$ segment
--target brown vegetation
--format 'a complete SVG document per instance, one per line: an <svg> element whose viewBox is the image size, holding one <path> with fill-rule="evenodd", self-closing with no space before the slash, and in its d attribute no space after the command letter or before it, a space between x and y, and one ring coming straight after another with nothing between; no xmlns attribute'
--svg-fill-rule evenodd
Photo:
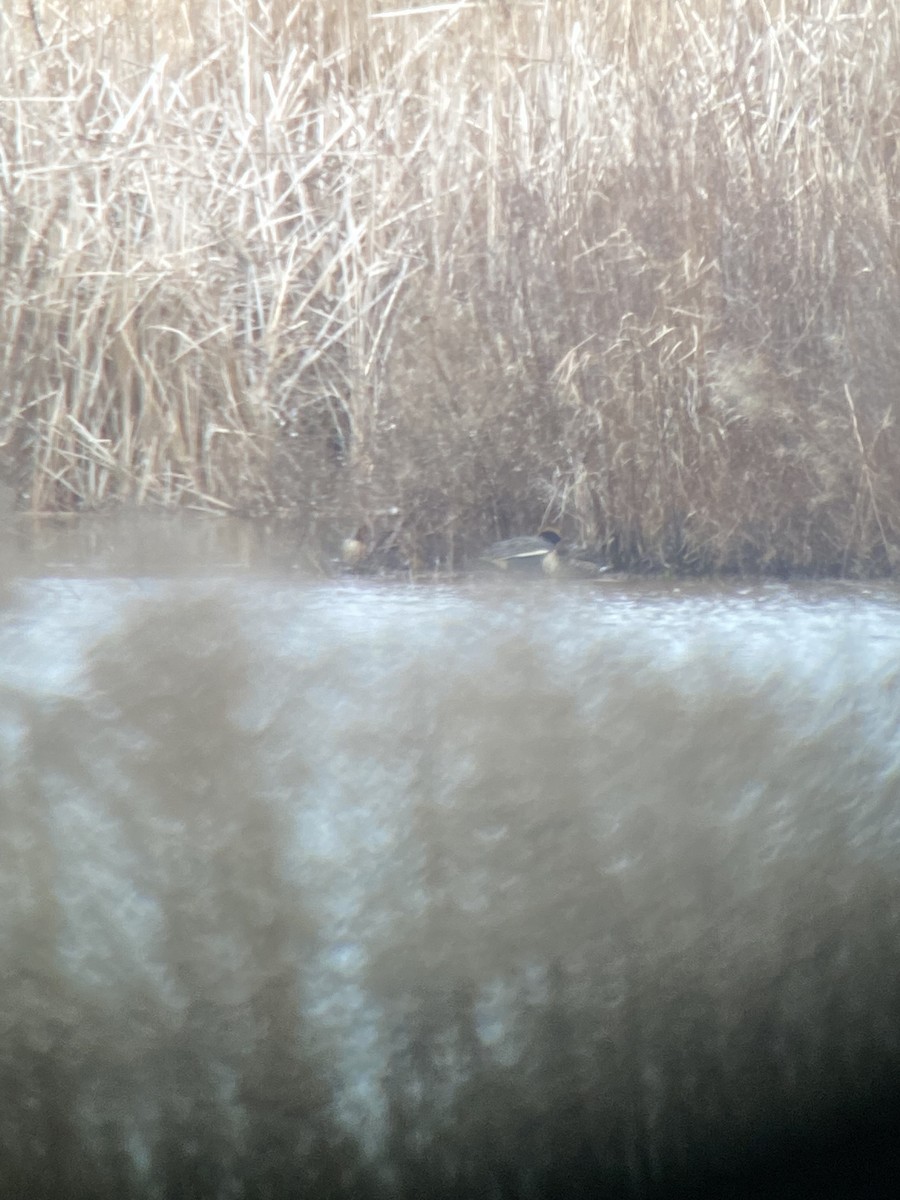
<svg viewBox="0 0 900 1200"><path fill-rule="evenodd" d="M694 570L883 572L900 562L900 495L893 407L900 362L900 163L900 13L891 0L665 4L570 0L399 5L382 0L123 1L19 0L0 19L0 468L27 510L95 509L115 501L294 516L307 539L334 544L363 524L377 539L391 528L416 562L451 566L484 542L554 522L623 565Z"/></svg>

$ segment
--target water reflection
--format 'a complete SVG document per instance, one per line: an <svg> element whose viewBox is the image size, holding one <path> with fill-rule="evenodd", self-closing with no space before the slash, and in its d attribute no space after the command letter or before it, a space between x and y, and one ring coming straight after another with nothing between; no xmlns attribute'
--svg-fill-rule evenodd
<svg viewBox="0 0 900 1200"><path fill-rule="evenodd" d="M507 587L492 579L419 587L226 570L220 565L203 578L26 576L8 582L0 632L0 1004L4 1186L12 1195L497 1196L707 1194L724 1172L729 1196L778 1167L784 1181L827 1160L818 1191L846 1195L825 1142L836 1139L842 1164L876 1157L886 1122L893 1131L898 1063L900 662L896 595L888 588L616 585Z"/></svg>

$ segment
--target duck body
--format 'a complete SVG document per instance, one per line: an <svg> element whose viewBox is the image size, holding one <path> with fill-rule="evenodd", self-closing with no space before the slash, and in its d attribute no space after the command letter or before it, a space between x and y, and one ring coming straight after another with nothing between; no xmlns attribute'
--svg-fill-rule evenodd
<svg viewBox="0 0 900 1200"><path fill-rule="evenodd" d="M569 579L597 580L602 578L606 581L621 581L625 575L615 572L609 564L597 562L591 559L582 558L575 554L570 553L560 562L560 574L562 578Z"/></svg>
<svg viewBox="0 0 900 1200"><path fill-rule="evenodd" d="M408 555L404 553L404 547L398 529L391 529L374 539L370 528L362 527L341 542L339 565L343 571L358 575L372 575L409 573L413 566Z"/></svg>
<svg viewBox="0 0 900 1200"><path fill-rule="evenodd" d="M360 527L354 534L344 539L341 545L340 554L341 564L347 569L352 570L359 567L368 554L367 534L365 529Z"/></svg>
<svg viewBox="0 0 900 1200"><path fill-rule="evenodd" d="M547 574L555 574L560 564L560 536L555 530L545 529L537 536L527 536L517 537L498 542L487 548L481 557L501 570L517 569L528 570L540 569Z"/></svg>

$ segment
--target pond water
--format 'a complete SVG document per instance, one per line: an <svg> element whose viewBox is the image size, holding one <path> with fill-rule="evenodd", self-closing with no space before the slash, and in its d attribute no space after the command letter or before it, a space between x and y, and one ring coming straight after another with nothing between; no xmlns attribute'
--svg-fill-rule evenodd
<svg viewBox="0 0 900 1200"><path fill-rule="evenodd" d="M0 1069L6 1082L0 1105L4 1190L43 1195L384 1196L780 1195L820 1172L818 1194L871 1195L873 1165L896 1136L900 1021L900 596L892 586L520 581L484 576L432 584L323 578L283 540L140 528L130 533L63 533L8 546L0 623Z"/></svg>

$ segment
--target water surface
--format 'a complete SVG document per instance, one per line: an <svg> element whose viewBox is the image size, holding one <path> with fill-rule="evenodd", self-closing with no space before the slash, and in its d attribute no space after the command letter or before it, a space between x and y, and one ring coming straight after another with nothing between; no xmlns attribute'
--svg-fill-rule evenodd
<svg viewBox="0 0 900 1200"><path fill-rule="evenodd" d="M799 1161L806 1178L821 1169L821 1194L852 1195L896 1123L900 996L900 712L898 594L891 586L518 581L481 577L431 584L321 578L282 541L277 555L157 554L133 544L120 571L77 556L66 540L7 569L0 624L0 1006L4 1185L23 1194L172 1195L498 1196L708 1194L778 1195Z"/></svg>

